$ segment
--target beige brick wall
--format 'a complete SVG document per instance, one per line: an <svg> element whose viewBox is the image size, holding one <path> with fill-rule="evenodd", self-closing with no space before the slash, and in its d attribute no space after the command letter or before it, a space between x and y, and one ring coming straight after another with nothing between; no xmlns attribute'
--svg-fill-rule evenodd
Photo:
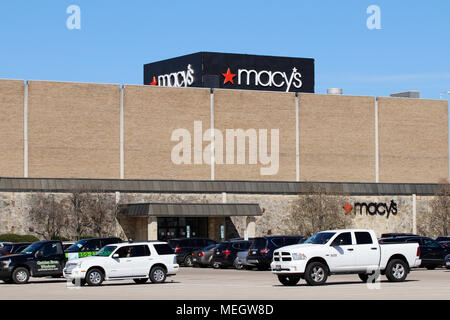
<svg viewBox="0 0 450 320"><path fill-rule="evenodd" d="M24 101L24 81L20 80L0 80L0 176L9 177L23 177L24 171L23 167L24 159L23 155L24 137L23 121Z"/></svg>
<svg viewBox="0 0 450 320"><path fill-rule="evenodd" d="M299 105L300 181L312 181L375 182L375 110L374 97L344 96L309 94L301 94Z"/></svg>
<svg viewBox="0 0 450 320"><path fill-rule="evenodd" d="M126 86L124 94L124 122L125 178L132 179L192 179L197 180L210 179L210 166L206 164L191 165L183 164L174 164L171 159L171 151L179 142L171 140L173 131L179 128L187 129L190 133L193 147L194 142L194 121L202 121L203 130L210 128L210 94L208 89L163 88L146 86ZM194 156L192 147L191 153L192 161Z"/></svg>
<svg viewBox="0 0 450 320"><path fill-rule="evenodd" d="M380 182L408 182L412 183L423 182L438 182L442 179L448 179L449 175L448 102L444 101L417 99L379 98L379 126Z"/></svg>
<svg viewBox="0 0 450 320"><path fill-rule="evenodd" d="M29 85L29 177L60 177L99 178L120 178L120 149L119 144L120 106L120 87L116 85L47 82L31 81Z"/></svg>
<svg viewBox="0 0 450 320"><path fill-rule="evenodd" d="M224 164L215 164L215 179L220 180L277 180L296 181L296 153L295 98L294 94L267 92L227 90L215 90L214 101L214 108L215 128L221 130L225 142L226 129L255 129L258 134L258 129L267 129L268 154L272 150L270 129L279 129L279 168L275 175L262 175L260 169L271 166L262 164L258 155L258 164L249 164L248 141L246 148L246 164L226 164L226 153L233 152L235 163L237 163L237 148L235 144L235 151L227 150L224 142ZM261 146L258 141L258 153Z"/></svg>

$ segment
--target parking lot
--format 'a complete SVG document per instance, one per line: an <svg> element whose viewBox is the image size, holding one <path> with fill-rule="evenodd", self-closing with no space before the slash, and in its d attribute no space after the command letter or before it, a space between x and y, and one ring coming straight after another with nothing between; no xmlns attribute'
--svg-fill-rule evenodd
<svg viewBox="0 0 450 320"><path fill-rule="evenodd" d="M402 283L395 283L387 282L385 277L382 277L379 289L369 289L366 284L361 282L357 275L349 275L331 276L325 286L319 287L308 287L303 280L296 287L283 287L270 271L242 271L231 269L220 270L193 268L182 268L178 275L167 279L166 283L158 285L148 283L139 286L132 281L107 281L100 287L85 287L77 288L69 287L64 279L44 278L31 278L30 284L22 285L16 285L0 283L0 296L4 299L166 299L170 300L243 299L342 299L346 300L357 299L426 299L433 300L448 299L450 295L450 270L441 269L430 271L423 269L417 269L410 273L406 281Z"/></svg>

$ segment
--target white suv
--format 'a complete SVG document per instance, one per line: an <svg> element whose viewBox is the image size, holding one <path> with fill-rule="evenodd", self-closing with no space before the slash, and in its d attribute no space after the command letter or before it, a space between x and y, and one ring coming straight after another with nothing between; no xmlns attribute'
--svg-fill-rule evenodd
<svg viewBox="0 0 450 320"><path fill-rule="evenodd" d="M149 279L154 283L161 283L165 281L167 276L175 275L179 270L179 266L176 262L176 256L170 246L164 242L136 242L132 243L123 243L108 245L102 248L96 255L79 259L70 260L66 265L63 271L64 277L75 284L77 283L83 285L86 283L93 286L100 286L104 280L115 280L132 279L139 284L145 283Z"/></svg>

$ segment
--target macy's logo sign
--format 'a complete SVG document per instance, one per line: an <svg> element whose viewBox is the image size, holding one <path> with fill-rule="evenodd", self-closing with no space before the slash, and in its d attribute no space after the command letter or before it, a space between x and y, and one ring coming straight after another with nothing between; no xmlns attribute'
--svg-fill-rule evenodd
<svg viewBox="0 0 450 320"><path fill-rule="evenodd" d="M353 210L357 215L358 211L360 215L362 215L364 211L366 215L373 215L371 216L377 215L384 216L386 213L386 218L389 218L390 214L396 215L398 212L397 205L394 200L391 200L390 204L384 203L359 203L361 202L354 203L354 207L348 203L344 206L345 214L350 214Z"/></svg>

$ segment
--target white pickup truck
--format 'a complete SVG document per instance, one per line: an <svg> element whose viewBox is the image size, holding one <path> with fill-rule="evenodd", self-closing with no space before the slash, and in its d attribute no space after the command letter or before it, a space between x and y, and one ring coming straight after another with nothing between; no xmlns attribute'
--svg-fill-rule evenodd
<svg viewBox="0 0 450 320"><path fill-rule="evenodd" d="M374 231L370 230L331 230L318 233L311 237L302 244L293 245L280 248L274 251L271 267L272 273L276 274L283 285L289 286L296 285L302 277L310 285L321 285L325 283L329 275L336 274L358 274L362 281L367 282L370 275L378 271L387 276L388 280L395 282L404 281L411 268L417 267L421 264L420 255L420 249L418 243L405 243L379 244ZM375 276L369 279L374 281Z"/></svg>

